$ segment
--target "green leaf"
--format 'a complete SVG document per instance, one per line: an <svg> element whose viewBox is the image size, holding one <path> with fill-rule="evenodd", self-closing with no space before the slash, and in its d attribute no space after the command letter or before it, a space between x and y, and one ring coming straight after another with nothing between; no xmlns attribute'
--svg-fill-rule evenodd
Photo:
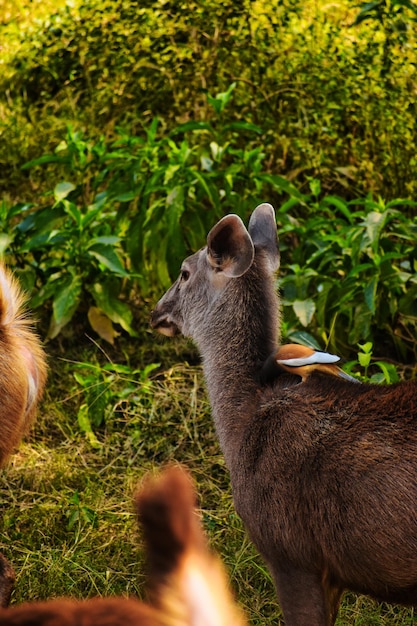
<svg viewBox="0 0 417 626"><path fill-rule="evenodd" d="M61 282L59 289L55 294L53 302L53 313L48 332L48 338L52 339L57 336L62 329L71 319L77 308L81 300L82 286L81 278L78 276L69 276Z"/></svg>
<svg viewBox="0 0 417 626"><path fill-rule="evenodd" d="M169 193L166 198L166 204L168 211L167 215L168 229L168 236L173 238L173 236L178 234L179 225L181 217L185 209L184 192L184 187L181 185L176 185Z"/></svg>
<svg viewBox="0 0 417 626"><path fill-rule="evenodd" d="M76 187L73 183L67 182L61 182L56 185L54 189L54 196L57 203L61 201L67 197L72 191L76 189Z"/></svg>
<svg viewBox="0 0 417 626"><path fill-rule="evenodd" d="M97 205L94 204L89 206L87 212L82 216L80 224L81 228L84 230L92 223L97 216L103 214L103 207L101 204Z"/></svg>
<svg viewBox="0 0 417 626"><path fill-rule="evenodd" d="M268 183L275 189L279 192L286 192L290 196L297 199L300 204L306 205L308 197L304 195L293 185L289 181L283 177L278 175L268 174L260 174L259 177L260 181Z"/></svg>
<svg viewBox="0 0 417 626"><path fill-rule="evenodd" d="M296 300L292 305L294 311L301 324L305 327L309 325L312 319L316 309L314 301L311 299L307 299L302 301Z"/></svg>
<svg viewBox="0 0 417 626"><path fill-rule="evenodd" d="M36 236L45 232L49 235L50 231L58 228L59 229L63 221L66 217L66 213L62 205L58 206L48 207L44 209L39 209L30 213L23 221L17 224L16 228L19 232L28 233L32 230Z"/></svg>
<svg viewBox="0 0 417 626"><path fill-rule="evenodd" d="M77 226L78 227L81 225L83 216L81 212L77 206L75 204L64 199L61 204L64 206L66 212L73 220Z"/></svg>
<svg viewBox="0 0 417 626"><path fill-rule="evenodd" d="M382 361L377 361L373 364L378 366L381 370L384 376L385 382L389 384L394 383L399 381L399 376L397 370L393 364Z"/></svg>
<svg viewBox="0 0 417 626"><path fill-rule="evenodd" d="M354 266L347 276L347 278L353 278L359 275L366 270L370 269L374 269L374 267L375 267L373 263L363 263Z"/></svg>
<svg viewBox="0 0 417 626"><path fill-rule="evenodd" d="M379 17L379 13L377 9L381 9L383 6L383 0L377 0L373 2L369 2L362 4L361 10L360 10L351 26L355 26L359 24L363 21L370 18L372 19L376 19Z"/></svg>
<svg viewBox="0 0 417 626"><path fill-rule="evenodd" d="M175 135L181 133L192 131L199 131L206 130L213 133L213 128L208 122L198 121L190 121L185 123L178 126L171 131L170 135Z"/></svg>
<svg viewBox="0 0 417 626"><path fill-rule="evenodd" d="M195 176L198 181L204 190L211 203L213 207L217 208L219 204L218 194L218 190L216 186L212 184L209 178L200 173L201 172L196 171ZM206 158L205 156L201 159Z"/></svg>
<svg viewBox="0 0 417 626"><path fill-rule="evenodd" d="M91 292L94 298L97 307L103 311L113 323L119 324L122 328L132 336L136 336L136 333L131 326L133 317L132 312L128 305L117 297L117 288L112 280L110 282L96 283L92 286Z"/></svg>
<svg viewBox="0 0 417 626"><path fill-rule="evenodd" d="M217 93L215 97L213 97L209 94L207 94L207 99L208 103L212 106L217 114L222 113L225 108L232 97L232 93L236 86L236 83L232 83L226 92Z"/></svg>
<svg viewBox="0 0 417 626"><path fill-rule="evenodd" d="M20 217L25 213L34 207L35 205L29 203L21 204L23 203L18 203L9 208L8 211L8 217L9 219L15 216L19 216Z"/></svg>
<svg viewBox="0 0 417 626"><path fill-rule="evenodd" d="M346 219L352 224L353 222L353 217L349 208L345 201L337 196L333 196L329 195L324 198L320 203L326 206L333 207L339 210Z"/></svg>
<svg viewBox="0 0 417 626"><path fill-rule="evenodd" d="M61 157L53 155L44 155L38 158L37 158L25 163L21 168L23 170L28 169L34 166L46 164L51 163L67 163L69 159L66 157Z"/></svg>
<svg viewBox="0 0 417 626"><path fill-rule="evenodd" d="M175 175L181 168L182 166L179 164L171 164L167 166L167 167L164 174L164 185L168 185L169 183Z"/></svg>
<svg viewBox="0 0 417 626"><path fill-rule="evenodd" d="M378 248L380 234L385 224L387 218L388 212L386 211L380 213L376 211L370 211L366 217L364 223L368 237L374 253L376 253Z"/></svg>
<svg viewBox="0 0 417 626"><path fill-rule="evenodd" d="M56 281L51 279L45 283L32 297L30 301L30 306L35 309L37 308L53 297L57 290Z"/></svg>
<svg viewBox="0 0 417 626"><path fill-rule="evenodd" d="M367 354L365 353L359 352L358 355L358 360L361 366L366 368L367 367L369 366L371 360L371 356L373 356L369 353Z"/></svg>
<svg viewBox="0 0 417 626"><path fill-rule="evenodd" d="M374 314L376 310L376 301L378 282L378 276L374 276L368 283L365 287L364 291L364 295L365 301L369 310Z"/></svg>
<svg viewBox="0 0 417 626"><path fill-rule="evenodd" d="M159 119L155 116L152 120L150 125L146 132L147 132L147 136L149 144L153 144L154 143L157 135L157 131L159 123Z"/></svg>
<svg viewBox="0 0 417 626"><path fill-rule="evenodd" d="M214 162L213 161L210 157L202 155L200 160L201 162L201 168L203 171L210 172L213 170L213 166Z"/></svg>
<svg viewBox="0 0 417 626"><path fill-rule="evenodd" d="M373 347L373 343L369 341L364 344L358 344L358 346L363 352L368 354L372 354Z"/></svg>
<svg viewBox="0 0 417 626"><path fill-rule="evenodd" d="M139 193L135 190L131 190L133 191L129 191L118 194L114 196L114 200L122 203L129 202L136 198L137 194Z"/></svg>
<svg viewBox="0 0 417 626"><path fill-rule="evenodd" d="M309 184L310 190L313 195L317 198L320 195L321 191L321 183L319 179L312 178L314 179L310 179Z"/></svg>
<svg viewBox="0 0 417 626"><path fill-rule="evenodd" d="M375 373L370 377L369 382L373 383L374 384L383 384L387 382L386 378L383 372L379 372Z"/></svg>
<svg viewBox="0 0 417 626"><path fill-rule="evenodd" d="M97 522L97 514L94 510L89 507L83 505L80 509L81 516L85 522L93 526L96 526Z"/></svg>
<svg viewBox="0 0 417 626"><path fill-rule="evenodd" d="M57 233L52 230L48 232L42 232L27 240L24 245L21 246L21 251L26 252L36 250L41 250L50 244L51 241Z"/></svg>
<svg viewBox="0 0 417 626"><path fill-rule="evenodd" d="M99 243L93 243L88 249L88 253L99 261L103 265L113 272L114 274L125 277L129 277L129 273L124 268L119 257L114 249L111 245Z"/></svg>
<svg viewBox="0 0 417 626"><path fill-rule="evenodd" d="M287 333L286 338L287 341L290 342L298 343L316 350L322 350L322 348L313 336L309 333L305 331L295 331Z"/></svg>
<svg viewBox="0 0 417 626"><path fill-rule="evenodd" d="M364 344L358 344L358 347L363 351L358 353L358 360L361 366L367 369L371 361L373 349L373 342L367 342Z"/></svg>
<svg viewBox="0 0 417 626"><path fill-rule="evenodd" d="M90 245L101 244L109 245L113 246L117 244L122 240L119 236L100 236L98 237L93 238Z"/></svg>
<svg viewBox="0 0 417 626"><path fill-rule="evenodd" d="M398 5L404 7L404 6L413 12L417 14L417 4L416 4L410 0L393 0L393 6L397 6Z"/></svg>
<svg viewBox="0 0 417 626"><path fill-rule="evenodd" d="M94 434L89 416L89 409L87 404L82 404L79 409L77 414L77 418L78 424L81 430L87 437L91 446L96 449L102 447Z"/></svg>

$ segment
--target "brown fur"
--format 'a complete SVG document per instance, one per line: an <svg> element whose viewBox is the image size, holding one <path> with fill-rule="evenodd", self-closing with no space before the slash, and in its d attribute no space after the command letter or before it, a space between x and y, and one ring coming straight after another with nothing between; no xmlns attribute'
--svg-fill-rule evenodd
<svg viewBox="0 0 417 626"><path fill-rule="evenodd" d="M41 397L46 380L46 366L45 355L38 338L32 330L30 320L24 315L23 306L24 299L18 285L11 275L4 267L0 266L0 466L4 464L7 457L11 454L31 425L35 416L37 405Z"/></svg>
<svg viewBox="0 0 417 626"><path fill-rule="evenodd" d="M46 366L45 355L38 338L32 330L30 322L24 315L23 296L16 282L8 271L0 264L0 467L4 464L32 423L43 391L46 379ZM4 556L0 554L0 606L7 606L14 583L14 571Z"/></svg>
<svg viewBox="0 0 417 626"><path fill-rule="evenodd" d="M193 338L199 347L216 429L230 474L235 505L253 541L268 564L274 579L287 626L330 626L334 624L343 590L348 589L370 595L380 600L417 606L417 381L406 382L391 386L361 385L315 372L298 385L296 377L284 374L269 384L262 383L261 367L269 355L275 353L279 344L279 301L275 286L278 257L275 217L271 205L260 205L252 215L247 232L238 216L226 216L208 234L207 247L184 261L180 277L161 299L152 314L152 326L173 337L178 331Z"/></svg>
<svg viewBox="0 0 417 626"><path fill-rule="evenodd" d="M6 607L9 605L11 594L13 590L15 581L15 573L13 568L6 558L0 553L0 607Z"/></svg>
<svg viewBox="0 0 417 626"><path fill-rule="evenodd" d="M64 599L25 604L0 611L0 625L6 626L244 626L244 619L239 609L232 600L223 568L217 557L209 552L195 508L195 494L189 476L180 467L172 467L165 471L159 479L148 479L136 497L136 511L143 528L148 561L150 602L146 604L132 598L99 598L83 601Z"/></svg>

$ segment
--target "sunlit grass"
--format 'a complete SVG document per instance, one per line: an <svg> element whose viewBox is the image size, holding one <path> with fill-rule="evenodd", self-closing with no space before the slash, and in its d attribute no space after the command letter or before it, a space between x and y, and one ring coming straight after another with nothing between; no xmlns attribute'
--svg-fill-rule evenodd
<svg viewBox="0 0 417 626"><path fill-rule="evenodd" d="M38 27L40 23L48 19L51 14L59 10L64 6L72 7L77 2L68 0L32 0L29 2L26 0L0 0L0 31L1 35L0 44L0 67L8 62L18 49L26 35Z"/></svg>

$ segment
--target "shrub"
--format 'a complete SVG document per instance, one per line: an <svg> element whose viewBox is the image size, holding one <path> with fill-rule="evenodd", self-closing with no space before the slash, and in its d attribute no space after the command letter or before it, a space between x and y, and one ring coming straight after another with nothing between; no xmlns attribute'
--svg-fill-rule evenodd
<svg viewBox="0 0 417 626"><path fill-rule="evenodd" d="M303 193L287 180L264 171L265 155L260 149L239 149L242 136L252 136L260 131L254 124L185 123L161 139L157 132L158 124L156 119L140 136L120 135L114 142L91 141L70 130L53 154L44 155L27 166L46 168L61 180L45 198L43 205L2 205L3 245L28 288L33 290L32 307L46 306L50 312L49 338L57 335L78 310L88 317L90 325L104 338L112 343L119 326L132 335L132 312L127 303L136 284L143 299L166 288L175 277L184 256L204 245L207 232L222 215L233 211L246 220L258 202L269 200L276 206L282 263L280 283L284 302L285 335L291 339L313 342L352 357L359 342L373 341L376 358L386 356L407 362L415 359L417 274L416 261L417 220L406 216L415 212L415 203L406 200L378 201L369 196L350 200L323 193L318 179L310 179L310 194ZM233 88L210 99L220 116L233 94Z"/></svg>
<svg viewBox="0 0 417 626"><path fill-rule="evenodd" d="M238 4L214 1L189 3L152 0L140 4L134 0L82 1L53 10L49 18L30 30L24 28L14 56L10 56L0 80L5 124L1 132L4 148L0 155L4 179L15 191L20 181L18 167L41 152L39 147L52 149L69 121L78 129L88 126L90 138L112 137L116 126L122 126L134 135L157 116L162 121L160 133L166 133L187 121L210 121L214 112L207 102L206 93L226 92L231 82L236 82L234 104L223 113L224 123L250 121L263 130L239 149L263 149L267 171L283 174L307 188L309 175L321 178L324 190L350 197L373 190L389 199L414 195L417 177L414 81L417 50L414 3L382 1L365 5L360 13L342 2L338 5L300 3L294 0ZM31 185L45 184L31 174ZM13 37L4 26L4 36Z"/></svg>
<svg viewBox="0 0 417 626"><path fill-rule="evenodd" d="M338 197L321 195L318 180L310 182L312 193L306 196L296 218L289 215L287 203L278 211L278 221L283 223L282 233L284 242L283 257L291 257L280 284L284 294L286 333L296 339L300 324L305 330L312 329L316 339L320 336L320 347L327 346L342 354L353 355L359 342L372 340L378 357L383 355L406 362L416 362L416 300L417 258L416 254L417 220L406 218L406 212L415 209L416 203L398 200L386 202L368 197L347 202Z"/></svg>

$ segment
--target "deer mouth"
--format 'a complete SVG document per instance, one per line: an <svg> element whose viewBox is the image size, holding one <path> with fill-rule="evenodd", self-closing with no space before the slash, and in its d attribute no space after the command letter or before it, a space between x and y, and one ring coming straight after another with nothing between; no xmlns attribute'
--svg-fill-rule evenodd
<svg viewBox="0 0 417 626"><path fill-rule="evenodd" d="M152 312L151 317L150 324L153 329L162 334L167 336L172 337L180 333L180 330L176 324L171 320L169 315L165 314L160 314L156 309Z"/></svg>

